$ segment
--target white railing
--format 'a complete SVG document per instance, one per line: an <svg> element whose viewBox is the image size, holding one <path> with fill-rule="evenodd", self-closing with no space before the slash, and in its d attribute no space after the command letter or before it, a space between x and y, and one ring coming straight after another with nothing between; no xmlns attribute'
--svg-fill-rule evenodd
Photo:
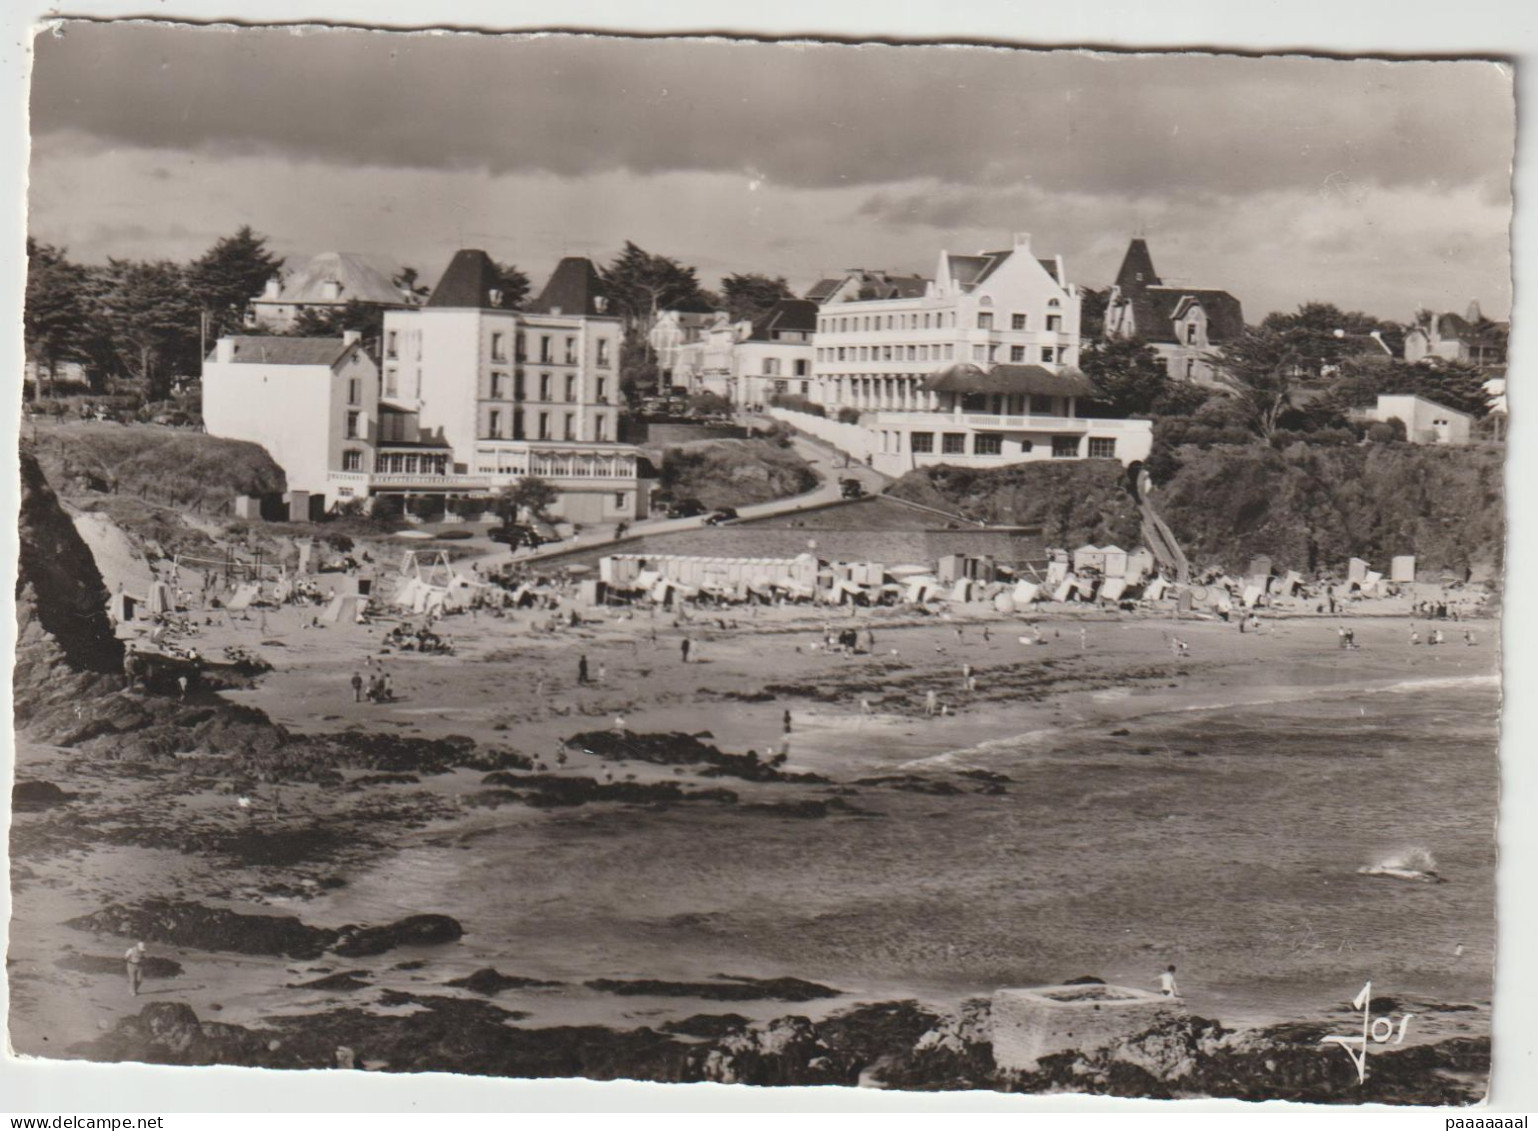
<svg viewBox="0 0 1538 1131"><path fill-rule="evenodd" d="M390 473L374 473L367 478L371 487L413 486L462 490L490 489L490 480L486 476L394 472Z"/></svg>

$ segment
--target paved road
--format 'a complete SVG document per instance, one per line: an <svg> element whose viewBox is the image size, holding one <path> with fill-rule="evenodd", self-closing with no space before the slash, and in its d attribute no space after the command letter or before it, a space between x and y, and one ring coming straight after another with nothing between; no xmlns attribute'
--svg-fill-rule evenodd
<svg viewBox="0 0 1538 1131"><path fill-rule="evenodd" d="M793 449L809 463L822 482L815 490L803 494L737 508L741 519L757 519L838 502L842 498L840 478L856 478L869 495L883 491L890 481L884 475L858 464L846 468L844 455L829 445L796 433L791 440ZM572 551L614 542L612 526L585 529L573 539L547 544L511 559L501 546L472 558L488 564L498 564L511 560L526 562L562 555ZM660 517L637 521L630 526L627 538L697 529L704 525L704 515L690 518L671 519Z"/></svg>

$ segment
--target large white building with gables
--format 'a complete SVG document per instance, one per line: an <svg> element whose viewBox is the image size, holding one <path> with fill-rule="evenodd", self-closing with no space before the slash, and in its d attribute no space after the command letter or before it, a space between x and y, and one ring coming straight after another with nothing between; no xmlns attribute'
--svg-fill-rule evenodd
<svg viewBox="0 0 1538 1131"><path fill-rule="evenodd" d="M290 488L324 494L329 503L383 496L486 495L532 475L547 480L560 494L552 512L571 522L598 523L632 519L645 512L638 448L618 442L620 319L609 309L595 267L583 257L563 260L538 298L519 311L504 302L495 263L481 250L462 250L455 255L423 307L385 311L379 363L365 404L351 405L332 396L322 432L341 439L324 449L273 439L294 421L292 405L253 396L258 384L252 364L225 364L223 340L204 367L205 399L242 408L207 418L212 433L264 443L285 470ZM310 353L278 344L308 341L288 338L241 338L239 348L247 357ZM318 368L313 375L287 374L298 386L322 381Z"/></svg>
<svg viewBox="0 0 1538 1131"><path fill-rule="evenodd" d="M1035 459L1115 458L1127 463L1146 457L1151 447L1150 422L1079 417L1079 404L1092 390L1078 369L1081 293L1067 278L1062 257L1040 258L1032 251L1030 235L1017 234L1009 248L969 255L940 251L933 279L860 271L819 283L813 293L822 296L813 351L812 398L828 412L829 424L811 426L889 475L936 462L984 467Z"/></svg>

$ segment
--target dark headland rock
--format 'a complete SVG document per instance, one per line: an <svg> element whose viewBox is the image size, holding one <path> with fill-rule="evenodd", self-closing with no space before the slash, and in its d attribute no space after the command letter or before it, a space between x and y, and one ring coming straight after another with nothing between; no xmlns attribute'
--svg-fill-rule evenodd
<svg viewBox="0 0 1538 1131"><path fill-rule="evenodd" d="M134 906L112 905L64 924L75 929L193 949L310 960L330 950L346 958L376 955L398 946L435 945L458 941L464 930L452 917L434 914L416 915L382 927L346 927L338 930L307 925L294 916L249 915L192 902L153 899Z"/></svg>

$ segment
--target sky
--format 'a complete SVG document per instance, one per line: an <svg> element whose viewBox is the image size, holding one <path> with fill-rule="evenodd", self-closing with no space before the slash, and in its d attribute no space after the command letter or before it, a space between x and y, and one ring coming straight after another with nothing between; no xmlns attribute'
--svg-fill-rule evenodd
<svg viewBox="0 0 1538 1131"><path fill-rule="evenodd" d="M1461 311L1475 298L1490 317L1507 317L1511 299L1509 236L1515 117L1512 69L1490 61L1404 61L1032 51L978 47L804 44L275 29L74 22L35 40L29 232L89 263L117 257L188 259L248 223L296 268L318 251L358 251L436 278L458 247L478 247L526 269L539 286L562 254L611 260L627 239L696 267L707 286L738 270L784 275L796 289L852 266L932 274L939 249L973 253L1029 231L1038 255L1062 255L1070 281L1108 286L1131 236L1146 237L1165 282L1229 289L1252 321L1315 299L1401 321L1421 307Z"/></svg>

